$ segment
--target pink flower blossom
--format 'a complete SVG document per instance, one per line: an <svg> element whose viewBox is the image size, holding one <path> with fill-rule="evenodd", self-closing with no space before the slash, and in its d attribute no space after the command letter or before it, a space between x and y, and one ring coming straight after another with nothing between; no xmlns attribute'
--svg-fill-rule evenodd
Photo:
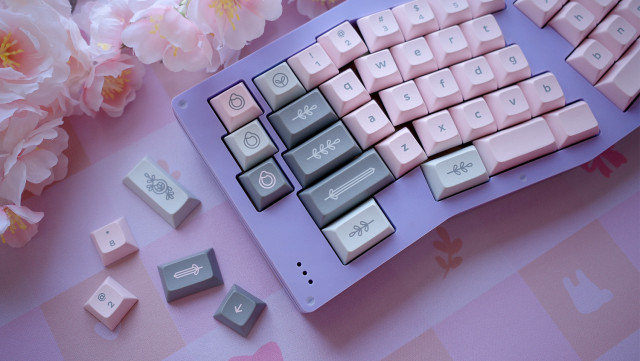
<svg viewBox="0 0 640 361"><path fill-rule="evenodd" d="M68 147L68 135L60 126L62 122L62 117L52 118L46 111L34 108L25 104L15 111L12 116L0 123L0 204L21 204L21 197L25 188L31 189L38 195L44 186L66 175L66 159L61 152ZM62 163L59 158L63 158Z"/></svg>
<svg viewBox="0 0 640 361"><path fill-rule="evenodd" d="M172 71L195 71L207 68L217 69L220 64L220 59L218 54L214 52L205 34L194 24L176 9L176 4L171 1L160 1L145 10L136 12L131 19L131 23L123 30L122 35L123 43L134 50L136 56L145 64L149 64L162 60L165 66Z"/></svg>
<svg viewBox="0 0 640 361"><path fill-rule="evenodd" d="M32 211L28 208L23 206L10 205L0 206L0 238L2 242L7 244L12 247L16 248L25 246L38 231L38 223L43 217L45 213Z"/></svg>
<svg viewBox="0 0 640 361"><path fill-rule="evenodd" d="M110 58L120 53L122 42L121 38L122 32L127 25L134 14L132 10L130 9L126 0L114 0L95 4L91 9L89 15L89 26L90 46L95 56L95 60L100 61L106 58Z"/></svg>
<svg viewBox="0 0 640 361"><path fill-rule="evenodd" d="M206 33L212 33L216 36L221 38L221 43L229 48L239 50L252 40L257 38L263 34L266 20L273 21L280 17L282 13L281 0L191 0L186 15L191 19Z"/></svg>
<svg viewBox="0 0 640 361"><path fill-rule="evenodd" d="M25 100L35 105L48 105L55 100L69 74L69 66L67 62L70 56L69 48L60 45L61 39L66 39L67 34L64 28L60 26L59 16L47 6L40 6L37 1L11 2L13 8L5 9L0 9L0 63L0 104L6 104L18 100Z"/></svg>
<svg viewBox="0 0 640 361"><path fill-rule="evenodd" d="M336 5L342 2L342 0L289 0L289 3L296 1L296 6L299 13L306 16L310 18L314 18Z"/></svg>
<svg viewBox="0 0 640 361"><path fill-rule="evenodd" d="M125 106L135 99L136 91L141 87L145 69L134 57L125 54L121 54L116 57L105 61L96 65L91 71L85 82L84 89L80 105L84 112L89 115L93 116L101 109L105 111L109 116L118 117L123 114Z"/></svg>

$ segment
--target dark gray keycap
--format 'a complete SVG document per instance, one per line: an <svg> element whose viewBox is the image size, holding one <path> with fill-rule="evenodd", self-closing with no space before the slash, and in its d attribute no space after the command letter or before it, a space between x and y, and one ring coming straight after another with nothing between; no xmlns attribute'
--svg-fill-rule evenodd
<svg viewBox="0 0 640 361"><path fill-rule="evenodd" d="M361 153L361 150L343 123L339 121L322 132L304 143L283 155L283 157L298 180L304 188L349 161Z"/></svg>
<svg viewBox="0 0 640 361"><path fill-rule="evenodd" d="M214 318L225 325L238 333L244 337L248 335L257 320L267 305L259 299L240 287L234 284L215 313Z"/></svg>
<svg viewBox="0 0 640 361"><path fill-rule="evenodd" d="M318 89L313 90L277 112L269 115L269 119L287 148L292 148L316 133L330 124L339 119Z"/></svg>
<svg viewBox="0 0 640 361"><path fill-rule="evenodd" d="M214 250L210 248L204 251L158 266L161 280L165 293L166 298L168 302L190 295L197 292L223 284L222 276L215 255Z"/></svg>
<svg viewBox="0 0 640 361"><path fill-rule="evenodd" d="M379 155L371 148L353 161L311 187L301 192L299 196L305 207L319 227L323 227L334 220L347 211L371 196L378 191L395 180Z"/></svg>
<svg viewBox="0 0 640 361"><path fill-rule="evenodd" d="M258 211L261 211L287 194L293 191L293 188L273 158L270 158L252 169L240 175L238 178L242 186Z"/></svg>
<svg viewBox="0 0 640 361"><path fill-rule="evenodd" d="M294 74L287 63L283 62L254 79L255 84L272 109L276 110L287 104L305 93L305 89Z"/></svg>

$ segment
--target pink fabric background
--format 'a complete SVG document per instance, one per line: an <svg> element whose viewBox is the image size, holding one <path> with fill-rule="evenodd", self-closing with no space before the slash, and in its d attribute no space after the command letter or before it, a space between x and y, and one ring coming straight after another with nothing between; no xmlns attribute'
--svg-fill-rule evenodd
<svg viewBox="0 0 640 361"><path fill-rule="evenodd" d="M46 214L38 235L23 249L0 248L0 348L3 359L76 359L334 360L640 360L640 192L640 135L637 131L610 149L620 161L612 164L607 156L449 220L318 311L308 315L298 313L176 121L170 106L170 98L208 75L204 74L172 74L158 64L149 67L142 90L120 119L76 117L65 120L70 135L70 170L68 178L48 188L41 197L28 198L27 205ZM146 154L157 160L202 201L202 205L175 231L121 183L123 177ZM169 304L165 302L156 265L213 246L225 281L224 286L204 291ZM111 275L140 299L113 333L104 327L81 306L107 275ZM268 306L248 338L243 338L214 320L212 315L234 282L265 301ZM141 251L108 267L103 266L88 233L125 215ZM243 50L244 56L307 20L285 1L284 18L267 25L265 35ZM461 241L461 265L445 274L434 258L442 253L432 246L445 235ZM584 294L571 296L563 281L566 277L576 286L578 269L598 288L582 288ZM587 314L579 312L576 304L594 299L601 290L609 290L612 297Z"/></svg>

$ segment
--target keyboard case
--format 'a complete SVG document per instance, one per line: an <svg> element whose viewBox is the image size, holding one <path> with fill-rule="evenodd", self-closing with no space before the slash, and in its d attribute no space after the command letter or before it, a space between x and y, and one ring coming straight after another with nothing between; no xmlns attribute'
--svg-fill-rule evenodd
<svg viewBox="0 0 640 361"><path fill-rule="evenodd" d="M323 305L450 217L565 171L589 161L637 128L640 122L640 107L637 101L625 112L621 111L564 61L574 48L550 27L540 29L508 1L504 10L493 13L504 35L507 45L518 44L529 62L533 76L550 70L556 76L565 94L567 104L582 99L588 103L600 125L599 135L492 177L485 183L441 201L435 201L419 166L379 192L374 197L397 231L347 265L343 265L298 198L300 186L282 158L282 152L286 149L266 117L273 112L254 84L254 78L316 42L316 38L347 19L354 25L358 18L404 3L408 0L348 0L174 98L172 104L176 117L235 208L290 296L301 312L311 312ZM209 103L208 99L243 81L264 112L259 119L279 150L274 157L294 187L294 191L265 210L258 212L237 180L242 171L221 139L228 134Z"/></svg>

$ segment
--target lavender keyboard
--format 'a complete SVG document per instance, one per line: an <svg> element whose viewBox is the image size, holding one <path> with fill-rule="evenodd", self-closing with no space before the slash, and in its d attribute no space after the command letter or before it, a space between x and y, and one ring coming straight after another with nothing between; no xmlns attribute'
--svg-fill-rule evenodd
<svg viewBox="0 0 640 361"><path fill-rule="evenodd" d="M446 220L465 211L590 161L640 125L640 107L636 101L640 74L639 41L636 36L607 71L597 74L610 85L598 87L592 76L586 78L565 60L575 47L549 26L541 29L509 1L488 0L349 0L174 98L174 114L223 189L291 297L302 313L314 311Z"/></svg>

